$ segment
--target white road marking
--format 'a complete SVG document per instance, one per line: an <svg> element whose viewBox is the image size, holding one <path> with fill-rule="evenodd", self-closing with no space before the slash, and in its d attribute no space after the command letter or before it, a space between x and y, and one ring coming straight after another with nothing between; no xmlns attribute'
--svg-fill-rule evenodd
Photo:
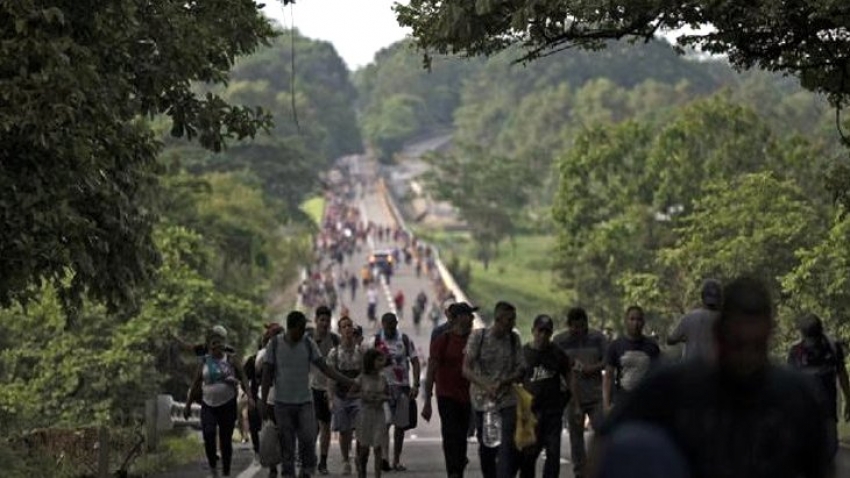
<svg viewBox="0 0 850 478"><path fill-rule="evenodd" d="M253 478L256 474L262 470L262 467L256 464L252 463L252 464L238 475L237 474L237 478Z"/></svg>

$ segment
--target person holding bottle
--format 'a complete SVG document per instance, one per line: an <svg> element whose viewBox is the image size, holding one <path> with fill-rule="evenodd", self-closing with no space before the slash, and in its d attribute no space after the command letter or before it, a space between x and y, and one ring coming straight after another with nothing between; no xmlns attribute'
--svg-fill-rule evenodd
<svg viewBox="0 0 850 478"><path fill-rule="evenodd" d="M479 455L482 473L485 478L511 478L516 475L520 465L519 454L514 444L514 434L516 427L516 398L513 385L522 379L524 372L524 364L520 337L513 331L516 321L516 308L511 304L501 301L495 305L494 322L489 328L476 330L471 334L466 347L462 373L470 382L470 397L476 417L476 425L479 444ZM491 435L495 432L500 432L500 439Z"/></svg>

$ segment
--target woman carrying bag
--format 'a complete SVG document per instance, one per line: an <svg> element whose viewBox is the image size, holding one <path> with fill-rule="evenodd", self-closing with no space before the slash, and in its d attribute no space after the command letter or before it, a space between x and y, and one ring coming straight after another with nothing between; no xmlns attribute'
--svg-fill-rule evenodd
<svg viewBox="0 0 850 478"><path fill-rule="evenodd" d="M205 451L212 476L217 478L219 476L217 465L217 435L221 446L222 476L229 477L233 450L232 445L232 437L237 417L237 389L241 385L243 390L248 396L248 407L255 406L246 378L241 367L224 352L225 335L219 331L210 331L207 335L208 353L204 356L196 374L191 389L194 393L190 393L184 411L184 417L191 415L191 406L198 396L197 390L200 390L201 414L201 425Z"/></svg>

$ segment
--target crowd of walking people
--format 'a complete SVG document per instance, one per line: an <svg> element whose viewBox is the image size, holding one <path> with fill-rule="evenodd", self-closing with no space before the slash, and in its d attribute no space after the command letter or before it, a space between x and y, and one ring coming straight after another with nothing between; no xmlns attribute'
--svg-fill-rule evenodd
<svg viewBox="0 0 850 478"><path fill-rule="evenodd" d="M743 276L726 284L710 279L702 285L702 305L680 318L664 345L685 345L677 364L663 363L661 343L644 333L646 315L638 304L624 310L621 336L614 338L591 328L587 310L572 307L562 321L544 313L534 317L527 343L516 330L517 310L508 300L494 304L491 325L473 330L477 307L455 300L438 284L430 301L425 290L411 301L412 322L418 335L421 319L427 314L433 325L426 362L410 337L398 328L406 304L403 294L394 295L394 308L378 316L375 283L380 271L355 272L344 269L345 260L374 237L400 243L398 261L408 262L419 273L433 274L433 253L403 231L362 221L359 211L341 198L330 198L322 232L317 240L318 260L299 290L302 302L313 311L312 322L298 309L287 314L285 324L269 323L263 332L259 351L242 364L225 351L226 332L220 328L209 332L188 403L201 402L205 449L212 472L229 476L238 387L244 389L254 450L260 453L259 432L266 420L276 424L280 461L268 465L269 476L300 477L330 473L331 434L337 432L342 474L363 476L406 471L403 455L405 435L421 419L431 421L436 403L447 477L463 478L469 463L468 437L477 437L480 468L484 478L535 477L540 454L545 455L540 473L545 478L559 477L562 429L568 429L573 477L759 478L828 476L838 447L837 420L850 421L850 388L842 345L828 337L819 318L809 313L799 319L800 341L789 350L785 367L769 361L769 342L774 323L774 303L761 281ZM523 391L531 394L530 411L536 419L531 443L518 447L516 439ZM367 311L352 311L345 305L354 302L358 285L367 287ZM596 433L593 445L584 442L588 425ZM844 394L845 409L838 411L839 391ZM337 333L332 330L332 317L337 317Z"/></svg>

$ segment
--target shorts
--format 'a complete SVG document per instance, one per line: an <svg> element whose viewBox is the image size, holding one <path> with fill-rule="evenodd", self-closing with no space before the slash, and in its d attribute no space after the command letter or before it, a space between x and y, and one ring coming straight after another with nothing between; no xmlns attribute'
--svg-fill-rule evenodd
<svg viewBox="0 0 850 478"><path fill-rule="evenodd" d="M336 397L334 401L333 413L332 430L338 432L346 432L354 430L356 427L357 419L361 406L360 398L349 399Z"/></svg>
<svg viewBox="0 0 850 478"><path fill-rule="evenodd" d="M329 408L329 404L326 391L313 389L312 391L315 416L318 422L326 423L330 423L331 419L331 413Z"/></svg>

